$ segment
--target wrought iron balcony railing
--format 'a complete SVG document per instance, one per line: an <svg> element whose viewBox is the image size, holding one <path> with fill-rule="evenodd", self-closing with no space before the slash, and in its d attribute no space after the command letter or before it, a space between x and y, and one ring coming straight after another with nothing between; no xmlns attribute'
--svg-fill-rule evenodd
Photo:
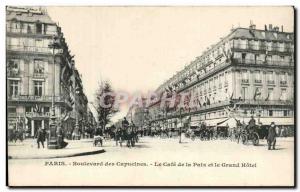
<svg viewBox="0 0 300 192"><path fill-rule="evenodd" d="M275 81L273 80L267 80L267 83L270 84L275 84Z"/></svg>
<svg viewBox="0 0 300 192"><path fill-rule="evenodd" d="M33 28L32 29L24 28L20 28L10 27L5 28L7 29L6 32L11 33L21 34L25 34L32 35L30 34L39 35L54 35L58 32L54 30L50 30L48 29L44 32L39 32L35 30L37 29Z"/></svg>
<svg viewBox="0 0 300 192"><path fill-rule="evenodd" d="M255 79L255 81L253 81L257 84L261 84L262 82L262 80Z"/></svg>
<svg viewBox="0 0 300 192"><path fill-rule="evenodd" d="M13 45L7 45L7 50L11 51L26 52L38 53L49 54L53 54L53 49L48 47L43 47L29 46ZM55 49L55 54L62 54L63 52L63 50L61 49Z"/></svg>
<svg viewBox="0 0 300 192"><path fill-rule="evenodd" d="M276 60L271 61L267 61L247 59L235 58L234 60L233 58L233 63L236 64L245 64L260 65L262 64L276 66L293 66L293 62L282 61Z"/></svg>
<svg viewBox="0 0 300 192"><path fill-rule="evenodd" d="M239 43L241 44L234 44L234 49L251 50L257 50L266 51L283 52L293 52L293 48L291 47L285 46L281 47L283 46L268 46L263 44L257 45L249 44L245 44Z"/></svg>
<svg viewBox="0 0 300 192"><path fill-rule="evenodd" d="M287 85L287 81L280 81L280 85Z"/></svg>
<svg viewBox="0 0 300 192"><path fill-rule="evenodd" d="M51 102L52 100L52 96L43 96L27 95L10 95L7 97L8 101L16 101L33 102ZM63 97L59 96L55 96L54 99L55 102L62 102L66 100Z"/></svg>

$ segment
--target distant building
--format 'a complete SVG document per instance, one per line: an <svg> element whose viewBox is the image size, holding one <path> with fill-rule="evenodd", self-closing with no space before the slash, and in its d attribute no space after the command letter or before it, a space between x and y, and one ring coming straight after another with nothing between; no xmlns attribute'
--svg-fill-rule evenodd
<svg viewBox="0 0 300 192"><path fill-rule="evenodd" d="M62 122L64 130L73 132L77 116L80 129L82 133L87 114L87 105L88 101L83 91L81 77L75 66L73 57L70 52L60 27L55 23L51 19L45 10L38 9L27 7L14 7L8 6L6 9L6 42L7 74L7 121L9 129L18 128L25 129L30 136L34 136L36 130L40 127L47 129L49 128L49 120L52 100L54 97L55 114L58 121ZM50 46L57 42L57 47Z"/></svg>
<svg viewBox="0 0 300 192"><path fill-rule="evenodd" d="M231 117L247 123L252 115L264 125L268 125L274 121L277 125L293 129L294 121L294 33L290 32L284 32L282 26L281 30L277 27L270 25L263 30L257 29L253 23L249 28L240 28L232 29L230 33L208 49L200 56L193 61L181 71L176 74L160 86L156 91L159 96L165 93L189 93L189 100L193 99L194 107L181 110L175 107L170 109L164 110L159 108L160 101L152 104L149 108L150 123L154 126L160 124L164 127L169 128L174 128L182 126L182 119L190 118L191 124L195 126L204 121L209 126L215 126L219 123Z"/></svg>

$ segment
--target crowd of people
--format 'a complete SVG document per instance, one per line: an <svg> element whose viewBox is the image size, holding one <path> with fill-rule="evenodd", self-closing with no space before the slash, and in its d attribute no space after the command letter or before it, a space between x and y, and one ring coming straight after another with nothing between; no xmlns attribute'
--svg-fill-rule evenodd
<svg viewBox="0 0 300 192"><path fill-rule="evenodd" d="M146 136L164 138L169 138L176 137L182 134L187 138L191 138L193 140L197 138L204 140L228 139L239 142L239 141L244 139L251 140L255 137L258 139L267 139L268 149L275 149L276 141L276 137L280 136L287 137L287 128L284 127L280 129L273 121L270 125L262 125L262 123L256 123L256 121L252 116L248 124L237 120L235 128L229 128L228 124L225 126L207 126L203 120L198 126L191 128L192 127L172 128L163 128L158 125L154 126L154 125L146 127L137 127L132 121L130 124L125 116L120 126L116 128L115 124L108 129L96 128L93 134L94 136L94 146L99 144L102 146L104 140L107 138L114 139L116 146L123 146L124 143L128 147L134 147L140 137ZM17 140L23 141L26 137L26 133L21 129L9 129L8 136L8 142L17 142ZM39 128L38 129L33 137L36 138L37 148L44 147L44 143L48 137L48 133L45 129Z"/></svg>

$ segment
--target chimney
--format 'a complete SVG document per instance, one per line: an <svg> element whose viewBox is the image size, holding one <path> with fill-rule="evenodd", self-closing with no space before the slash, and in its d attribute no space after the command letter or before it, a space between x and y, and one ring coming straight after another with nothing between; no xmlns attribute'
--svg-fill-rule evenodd
<svg viewBox="0 0 300 192"><path fill-rule="evenodd" d="M272 24L269 24L269 30L272 31Z"/></svg>
<svg viewBox="0 0 300 192"><path fill-rule="evenodd" d="M265 31L268 31L267 26L266 24L265 27Z"/></svg>
<svg viewBox="0 0 300 192"><path fill-rule="evenodd" d="M284 32L283 27L283 25L281 25L281 32Z"/></svg>

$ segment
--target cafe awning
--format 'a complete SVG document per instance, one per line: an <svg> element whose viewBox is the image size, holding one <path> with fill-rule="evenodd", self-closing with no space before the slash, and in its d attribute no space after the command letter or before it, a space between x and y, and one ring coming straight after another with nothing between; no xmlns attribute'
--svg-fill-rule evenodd
<svg viewBox="0 0 300 192"><path fill-rule="evenodd" d="M217 126L218 124L219 123L227 119L228 118L217 118L219 119L214 119L204 120L204 122L205 122L207 126Z"/></svg>
<svg viewBox="0 0 300 192"><path fill-rule="evenodd" d="M226 119L222 121L221 121L216 125L221 126L228 126L229 128L233 128L237 126L237 120L234 118L230 118Z"/></svg>
<svg viewBox="0 0 300 192"><path fill-rule="evenodd" d="M275 125L294 125L294 118L288 117L276 118L272 117L274 118L260 118L260 122L264 125L270 125L272 121L273 123L274 121Z"/></svg>

